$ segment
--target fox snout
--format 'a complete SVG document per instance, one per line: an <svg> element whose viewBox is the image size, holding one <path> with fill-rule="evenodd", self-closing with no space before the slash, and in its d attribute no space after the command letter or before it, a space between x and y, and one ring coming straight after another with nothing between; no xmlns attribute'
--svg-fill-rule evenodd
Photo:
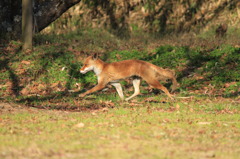
<svg viewBox="0 0 240 159"><path fill-rule="evenodd" d="M84 72L84 67L82 67L79 71L81 72L79 73L85 74L86 72L85 70Z"/></svg>
<svg viewBox="0 0 240 159"><path fill-rule="evenodd" d="M93 70L93 67L92 66L88 67L84 66L80 69L80 73L84 74L88 72L89 71Z"/></svg>

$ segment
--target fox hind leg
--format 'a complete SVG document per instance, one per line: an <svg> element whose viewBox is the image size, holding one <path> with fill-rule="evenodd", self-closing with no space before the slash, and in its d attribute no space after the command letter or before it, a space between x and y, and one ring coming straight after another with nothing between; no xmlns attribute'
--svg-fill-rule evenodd
<svg viewBox="0 0 240 159"><path fill-rule="evenodd" d="M146 81L150 86L161 90L165 93L166 93L169 98L172 99L173 99L172 95L170 94L166 87L165 87L159 83L159 81L152 79L148 79L150 80L146 80Z"/></svg>
<svg viewBox="0 0 240 159"><path fill-rule="evenodd" d="M133 79L134 93L134 94L129 97L125 99L127 101L131 99L139 94L140 94L140 87L141 79L140 78L136 78L134 79Z"/></svg>
<svg viewBox="0 0 240 159"><path fill-rule="evenodd" d="M124 101L124 97L122 87L120 83L111 83L111 85L113 85L116 89L122 101L123 99Z"/></svg>
<svg viewBox="0 0 240 159"><path fill-rule="evenodd" d="M173 80L172 81L171 92L172 94L176 89L176 88L180 86L175 77L171 79Z"/></svg>

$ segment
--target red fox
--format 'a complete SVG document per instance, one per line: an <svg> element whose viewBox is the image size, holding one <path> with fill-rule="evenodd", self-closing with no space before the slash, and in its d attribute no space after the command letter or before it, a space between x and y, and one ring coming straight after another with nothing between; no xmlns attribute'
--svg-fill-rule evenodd
<svg viewBox="0 0 240 159"><path fill-rule="evenodd" d="M89 71L93 71L97 75L98 83L96 86L82 94L80 94L80 98L86 96L86 95L105 88L107 84L113 85L116 89L121 99L124 100L124 97L121 85L119 82L119 80L131 77L133 77L133 81L134 91L133 95L125 99L127 101L140 94L140 88L141 79L145 80L151 87L156 88L161 90L167 94L169 98L173 99L171 94L169 92L164 86L159 83L159 80L164 80L168 79L172 80L173 85L171 90L174 91L178 85L176 80L174 71L167 69L162 68L147 62L139 60L126 60L118 62L106 63L99 59L97 54L93 54L92 56L87 57L82 68L81 67L80 71L83 75Z"/></svg>

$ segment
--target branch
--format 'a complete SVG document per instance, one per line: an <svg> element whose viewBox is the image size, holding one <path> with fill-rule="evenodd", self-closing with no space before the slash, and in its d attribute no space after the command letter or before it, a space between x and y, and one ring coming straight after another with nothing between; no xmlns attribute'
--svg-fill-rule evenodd
<svg viewBox="0 0 240 159"><path fill-rule="evenodd" d="M61 16L61 15L71 7L76 4L80 2L82 0L53 0L49 1L40 1L39 4L35 4L36 9L35 14L34 13L36 20L35 18L36 26L36 31L39 32L49 25L51 23Z"/></svg>

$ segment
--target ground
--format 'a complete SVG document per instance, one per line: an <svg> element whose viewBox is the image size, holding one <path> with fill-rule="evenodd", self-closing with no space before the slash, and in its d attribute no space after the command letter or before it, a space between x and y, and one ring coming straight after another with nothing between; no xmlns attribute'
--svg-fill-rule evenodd
<svg viewBox="0 0 240 159"><path fill-rule="evenodd" d="M238 98L207 97L205 96L193 95L187 98L178 98L173 102L164 95L157 95L144 94L129 102L120 102L117 96L105 92L90 96L84 99L68 97L62 97L61 101L66 101L66 103L59 102L59 100L52 100L50 104L35 105L12 103L1 103L0 128L0 157L3 158L190 158L238 158L240 151L240 120L239 116L240 110L239 106L240 102ZM70 98L74 104L66 104ZM175 96L180 97L180 93Z"/></svg>
<svg viewBox="0 0 240 159"><path fill-rule="evenodd" d="M81 30L62 35L36 35L34 41L34 51L22 52L20 41L13 41L0 45L0 92L0 158L77 158L115 158L174 158L195 159L204 158L231 159L239 158L240 150L240 111L239 52L239 41L228 36L224 39L196 37L184 38L184 36L168 37L164 39L158 39L140 34L128 40L118 38L106 31L93 29ZM168 99L166 95L159 92L149 92L146 83L141 84L141 95L128 102L121 102L114 88L94 93L84 98L79 98L78 95L95 85L97 80L95 76L90 73L83 75L79 72L85 57L96 51L104 61L111 62L129 59L139 59L147 61L164 68L174 69L180 86L175 93L175 100ZM130 96L133 92L131 81L123 81L125 95ZM169 89L170 83L162 83Z"/></svg>

